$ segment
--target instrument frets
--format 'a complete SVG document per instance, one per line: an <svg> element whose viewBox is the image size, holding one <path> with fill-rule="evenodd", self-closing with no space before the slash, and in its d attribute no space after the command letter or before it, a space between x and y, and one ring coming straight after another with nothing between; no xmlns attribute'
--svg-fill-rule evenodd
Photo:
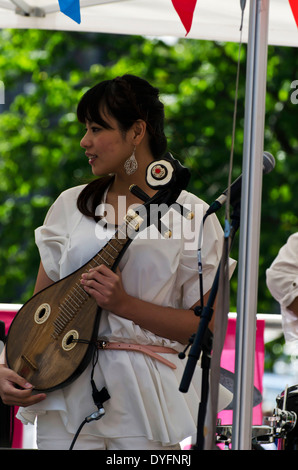
<svg viewBox="0 0 298 470"><path fill-rule="evenodd" d="M91 268L104 264L111 269L125 246L132 238L134 232L138 231L140 224L143 220L133 211L128 211L125 217L125 222L119 227L114 235L106 244L89 262L85 267L87 272ZM80 279L76 279L73 286L64 299L59 305L59 314L53 322L54 330L51 336L55 339L61 334L67 325L76 315L84 303L88 300L89 296L80 283ZM81 271L79 275L81 278Z"/></svg>

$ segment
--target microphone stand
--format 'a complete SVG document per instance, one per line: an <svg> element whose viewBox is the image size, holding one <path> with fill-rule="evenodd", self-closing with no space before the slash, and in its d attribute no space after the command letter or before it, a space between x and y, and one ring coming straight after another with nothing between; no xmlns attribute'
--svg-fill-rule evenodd
<svg viewBox="0 0 298 470"><path fill-rule="evenodd" d="M187 363L181 381L179 389L182 393L186 393L188 389L197 363L203 351L201 363L202 374L201 399L198 415L197 440L196 444L191 447L195 450L204 450L204 425L206 413L209 389L209 375L211 360L212 342L213 336L208 326L213 314L213 307L216 297L218 289L221 261L220 261L206 306L200 312L200 307L195 307L195 314L200 316L200 320L197 332L190 339L191 348L188 357ZM231 216L232 223L228 231L230 233L225 233L225 237L230 239L229 252L240 224L240 201L233 208L233 212Z"/></svg>

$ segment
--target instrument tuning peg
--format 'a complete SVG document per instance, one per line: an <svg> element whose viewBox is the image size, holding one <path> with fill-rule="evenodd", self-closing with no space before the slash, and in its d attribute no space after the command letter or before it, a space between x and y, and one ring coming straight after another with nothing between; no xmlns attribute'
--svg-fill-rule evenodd
<svg viewBox="0 0 298 470"><path fill-rule="evenodd" d="M167 229L163 234L164 238L171 238L172 236L172 231L169 229Z"/></svg>
<svg viewBox="0 0 298 470"><path fill-rule="evenodd" d="M183 206L180 204L176 202L173 206L173 208L188 220L192 220L194 216L194 213L192 211L188 210Z"/></svg>
<svg viewBox="0 0 298 470"><path fill-rule="evenodd" d="M157 228L160 233L164 238L168 239L172 237L172 231L168 228L163 223L160 219L158 222L154 224Z"/></svg>

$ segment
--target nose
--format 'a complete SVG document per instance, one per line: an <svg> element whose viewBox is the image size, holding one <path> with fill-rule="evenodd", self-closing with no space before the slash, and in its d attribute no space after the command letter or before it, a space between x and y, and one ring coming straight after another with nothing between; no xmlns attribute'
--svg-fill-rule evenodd
<svg viewBox="0 0 298 470"><path fill-rule="evenodd" d="M82 139L81 138L80 145L81 147L86 149L86 148L90 147L91 143L90 139L88 135L88 129L85 134Z"/></svg>

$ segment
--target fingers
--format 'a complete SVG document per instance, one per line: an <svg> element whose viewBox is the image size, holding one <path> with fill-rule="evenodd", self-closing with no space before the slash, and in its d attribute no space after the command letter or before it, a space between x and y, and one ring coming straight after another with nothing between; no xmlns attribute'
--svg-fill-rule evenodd
<svg viewBox="0 0 298 470"><path fill-rule="evenodd" d="M37 395L32 394L32 389L30 390L23 390L13 389L16 390L12 392L8 391L8 392L3 394L3 396L2 400L4 404L11 406L18 406L27 407L38 403L42 401L46 398L46 394L35 394Z"/></svg>
<svg viewBox="0 0 298 470"><path fill-rule="evenodd" d="M83 274L82 277L88 277L88 275L91 276L97 273L102 275L108 279L112 279L118 274L120 274L119 266L118 268L117 266L116 272L117 274L109 268L106 265L102 264L100 265L90 269L87 273Z"/></svg>
<svg viewBox="0 0 298 470"><path fill-rule="evenodd" d="M20 376L12 370L7 368L6 371L6 376L9 383L12 383L18 386L23 389L27 390L32 390L33 386L29 383L28 383L26 379Z"/></svg>
<svg viewBox="0 0 298 470"><path fill-rule="evenodd" d="M107 287L105 288L111 287L118 282L120 272L118 268L117 274L112 271L104 265L101 265L91 269L86 273L82 274L81 282L85 288L86 287L92 288L97 290L103 287Z"/></svg>
<svg viewBox="0 0 298 470"><path fill-rule="evenodd" d="M115 312L115 308L119 305L120 297L125 294L122 285L121 274L119 268L114 272L103 264L90 270L82 275L81 282L82 285L88 294L92 296L100 307L107 309L111 311Z"/></svg>
<svg viewBox="0 0 298 470"><path fill-rule="evenodd" d="M45 399L46 395L43 393L33 395L33 386L29 383L22 377L17 374L13 371L5 366L1 366L0 371L0 392L3 403L10 406L21 406L26 407L37 403Z"/></svg>

